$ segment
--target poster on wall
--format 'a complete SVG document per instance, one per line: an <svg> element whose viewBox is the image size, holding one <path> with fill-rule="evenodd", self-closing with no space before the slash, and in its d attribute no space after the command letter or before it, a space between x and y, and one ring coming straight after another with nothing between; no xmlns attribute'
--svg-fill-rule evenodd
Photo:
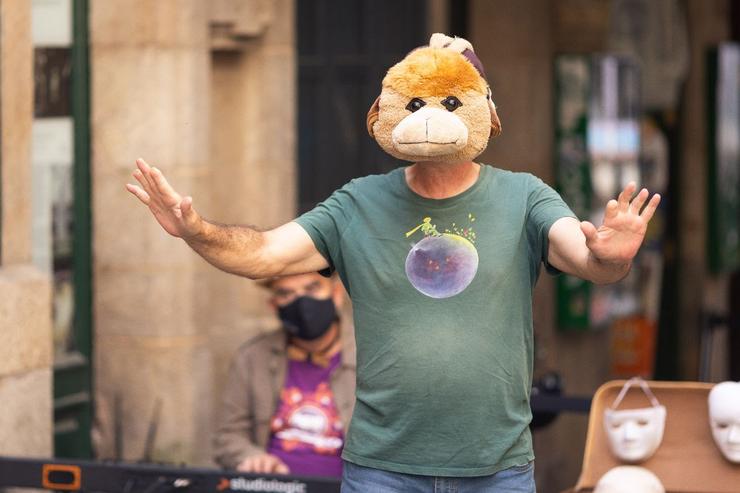
<svg viewBox="0 0 740 493"><path fill-rule="evenodd" d="M740 43L725 43L710 52L708 62L708 141L708 235L707 250L709 267L715 273L728 273L740 267Z"/></svg>

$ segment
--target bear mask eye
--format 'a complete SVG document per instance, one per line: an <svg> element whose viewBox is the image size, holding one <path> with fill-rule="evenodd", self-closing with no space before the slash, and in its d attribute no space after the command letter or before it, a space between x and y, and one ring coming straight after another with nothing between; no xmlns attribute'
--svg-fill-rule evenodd
<svg viewBox="0 0 740 493"><path fill-rule="evenodd" d="M449 96L440 102L447 110L451 112L462 106L462 104L457 97L453 96Z"/></svg>
<svg viewBox="0 0 740 493"><path fill-rule="evenodd" d="M406 109L412 112L414 112L420 109L427 104L420 98L414 98L407 104Z"/></svg>

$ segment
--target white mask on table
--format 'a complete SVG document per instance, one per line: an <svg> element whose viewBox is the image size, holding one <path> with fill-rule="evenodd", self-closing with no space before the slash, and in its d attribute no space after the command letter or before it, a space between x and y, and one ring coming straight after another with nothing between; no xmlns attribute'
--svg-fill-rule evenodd
<svg viewBox="0 0 740 493"><path fill-rule="evenodd" d="M740 463L740 382L727 381L720 383L713 387L709 394L708 400L710 425L715 443L721 451L725 458L734 463Z"/></svg>
<svg viewBox="0 0 740 493"><path fill-rule="evenodd" d="M634 463L641 462L651 457L658 448L662 440L666 417L666 409L657 400L645 381L639 378L633 378L626 383L610 408L604 410L604 424L611 450L614 455L623 462ZM635 383L639 383L652 405L651 407L623 410L616 410L630 387Z"/></svg>

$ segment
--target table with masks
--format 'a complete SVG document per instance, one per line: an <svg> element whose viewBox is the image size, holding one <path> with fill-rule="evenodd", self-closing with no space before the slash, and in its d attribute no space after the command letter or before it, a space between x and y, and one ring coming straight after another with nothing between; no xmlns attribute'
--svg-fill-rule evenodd
<svg viewBox="0 0 740 493"><path fill-rule="evenodd" d="M707 383L646 381L635 378L630 380L608 382L599 388L593 397L581 474L575 487L569 492L623 493L740 493L740 382Z"/></svg>

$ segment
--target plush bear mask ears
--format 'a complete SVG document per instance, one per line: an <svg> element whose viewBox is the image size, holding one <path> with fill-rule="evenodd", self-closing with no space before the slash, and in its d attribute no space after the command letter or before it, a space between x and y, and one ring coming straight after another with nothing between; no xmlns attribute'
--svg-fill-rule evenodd
<svg viewBox="0 0 740 493"><path fill-rule="evenodd" d="M501 126L481 64L469 42L461 38L453 38L437 33L432 36L429 46L416 49L389 70L382 83L382 91L368 112L367 123L368 131L385 151L401 159L411 161L434 161L457 162L471 160L484 150L490 137L500 134Z"/></svg>

